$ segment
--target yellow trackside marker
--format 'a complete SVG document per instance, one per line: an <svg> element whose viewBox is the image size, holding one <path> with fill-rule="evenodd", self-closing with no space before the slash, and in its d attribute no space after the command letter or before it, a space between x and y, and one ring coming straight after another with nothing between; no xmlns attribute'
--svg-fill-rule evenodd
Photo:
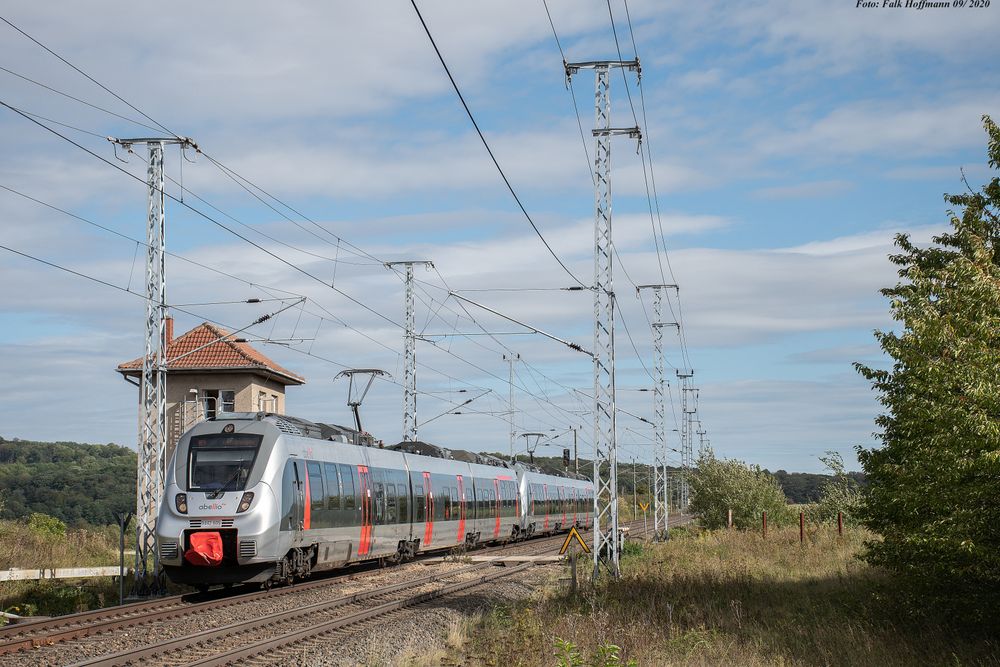
<svg viewBox="0 0 1000 667"><path fill-rule="evenodd" d="M590 553L590 549L584 541L574 525L566 538L559 552L559 555L564 555L567 551L570 545L572 539L574 536L586 554Z"/></svg>
<svg viewBox="0 0 1000 667"><path fill-rule="evenodd" d="M642 502L638 503L643 512L647 511L649 507L649 503L640 503Z"/></svg>

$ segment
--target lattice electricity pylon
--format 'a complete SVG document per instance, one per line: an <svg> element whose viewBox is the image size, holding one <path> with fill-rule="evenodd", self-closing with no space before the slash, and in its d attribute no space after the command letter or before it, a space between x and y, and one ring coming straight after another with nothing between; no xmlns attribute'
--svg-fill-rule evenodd
<svg viewBox="0 0 1000 667"><path fill-rule="evenodd" d="M637 59L632 61L593 61L564 64L568 83L573 74L583 69L593 69L595 73L595 127L592 132L596 140L594 179L595 190L594 307L594 404L595 452L604 452L604 461L595 455L594 482L595 486L594 557L593 577L597 579L602 563L616 579L620 573L620 537L618 521L618 500L615 383L613 257L611 216L611 136L624 135L641 140L641 130L637 127L612 129L610 121L610 70L616 68L623 68L640 73L640 65ZM607 476L602 475L603 464L607 464Z"/></svg>
<svg viewBox="0 0 1000 667"><path fill-rule="evenodd" d="M402 261L386 262L385 267L390 268L399 265L405 266L404 346L404 390L403 413L403 441L417 441L417 404L415 346L415 323L413 281L413 265L420 264L433 269L433 262L422 260L417 261Z"/></svg>
<svg viewBox="0 0 1000 667"><path fill-rule="evenodd" d="M512 461L515 457L515 449L514 445L516 436L515 421L514 386L514 363L521 358L519 353L511 353L510 355L506 354L503 355L503 360L507 362L509 367L509 399L508 410L510 457Z"/></svg>
<svg viewBox="0 0 1000 667"><path fill-rule="evenodd" d="M160 567L155 545L155 528L159 504L163 491L166 439L166 352L165 329L166 310L165 239L165 206L163 164L165 145L175 144L198 151L197 145L187 137L107 139L132 154L135 144L146 144L149 152L147 175L148 196L147 225L145 345L140 390L140 410L137 471L135 577L131 596L142 597L161 592ZM152 577L149 568L150 558L153 562Z"/></svg>
<svg viewBox="0 0 1000 667"><path fill-rule="evenodd" d="M689 401L689 393L695 390L690 385L690 380L694 374L693 369L679 369L676 373L682 384L681 388L682 404L681 439L681 460L682 466L680 486L680 505L682 510L687 508L690 502L689 475L693 460L692 451L691 423L693 415L696 411L696 402Z"/></svg>
<svg viewBox="0 0 1000 667"><path fill-rule="evenodd" d="M638 285L636 289L638 296L642 289L652 289L654 293L654 315L652 325L653 330L655 379L654 386L654 517L654 540L664 540L669 538L669 498L666 478L667 452L665 394L664 390L666 383L665 377L662 328L668 326L676 327L679 331L679 324L675 322L662 322L662 304L664 290L669 289L679 290L676 284Z"/></svg>

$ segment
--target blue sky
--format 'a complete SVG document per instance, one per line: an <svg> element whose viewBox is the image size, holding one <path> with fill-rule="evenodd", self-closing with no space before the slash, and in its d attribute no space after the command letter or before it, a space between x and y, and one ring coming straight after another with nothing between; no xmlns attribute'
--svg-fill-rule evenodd
<svg viewBox="0 0 1000 667"><path fill-rule="evenodd" d="M851 362L883 363L870 332L892 326L878 289L893 283L892 237L903 230L925 243L947 223L942 193L962 190L961 167L974 187L988 177L980 115L1000 116L996 79L998 9L870 9L840 2L629 2L636 48L643 64L642 92L666 248L681 293L687 349L700 391L700 415L716 452L777 469L819 471L818 453L835 448L854 466L854 445L871 446L878 404ZM565 287L569 281L521 216L473 131L408 2L355 3L175 3L155 11L132 3L9 3L1 13L172 131L195 138L206 152L379 260L433 259L439 273L419 271L418 326L429 333L478 330L443 289ZM593 196L588 165L557 47L541 2L420 2L421 10L484 132L520 197L557 253L579 277L592 277ZM0 250L0 351L6 381L0 385L0 436L135 444L136 394L112 369L142 353L143 301ZM251 330L255 338L315 338L290 347L261 343L259 349L310 380L287 395L290 413L347 424L346 387L332 381L339 365L382 367L401 380L400 330L174 203L168 207L168 249L256 284L310 297L307 305ZM144 186L8 110L0 112L0 183L137 239L144 235ZM293 226L249 196L202 156L183 166L186 202L238 228L261 245L340 288L396 322L402 319L402 281L369 258L353 257L314 226ZM507 449L507 369L499 343L477 336L418 346L419 419L430 419L476 391L493 390L472 405L480 414L448 415L425 425L420 436L447 446L497 451ZM622 138L613 144L615 241L622 263L615 277L621 308L643 363L619 329L617 382L624 390L650 386L652 355L649 323L631 284L661 281L641 165L633 144ZM134 244L0 189L0 234L5 245L122 286L141 287L142 255ZM589 423L588 404L570 389L591 390L588 359L538 337L510 336L501 340L524 358L515 383L518 430L551 432ZM103 136L144 136L152 131L52 93L0 70L0 99L19 108L93 133L59 131L141 178L142 160L118 163ZM592 343L590 296L559 291L492 291L468 296L589 348ZM0 66L129 118L140 115L1 23ZM552 2L548 6L568 60L616 58L607 2ZM274 294L170 258L168 301L203 304ZM380 382L365 403L366 422L386 441L400 437L400 385ZM210 318L237 329L276 306L197 305L174 311L179 332ZM583 71L572 80L586 134L593 124L593 75ZM633 124L622 78L612 83L614 125ZM649 393L622 391L619 404L637 415L652 416ZM634 55L623 3L612 0L623 56ZM628 434L622 458L651 459L651 451ZM477 322L493 332L517 327L475 310ZM167 174L179 181L181 160L175 148L167 154ZM675 338L668 337L668 362L683 366ZM351 324L319 322L323 308ZM649 426L624 416L621 425L649 433ZM633 101L642 120L639 92L631 78ZM593 436L586 426L580 440L586 452Z"/></svg>

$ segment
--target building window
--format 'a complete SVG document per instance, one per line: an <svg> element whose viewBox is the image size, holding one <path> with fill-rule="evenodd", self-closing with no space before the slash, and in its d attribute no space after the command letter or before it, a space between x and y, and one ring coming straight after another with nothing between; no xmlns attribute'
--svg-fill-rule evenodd
<svg viewBox="0 0 1000 667"><path fill-rule="evenodd" d="M203 391L203 399L205 418L210 419L215 418L218 412L235 412L235 391L231 390L207 389Z"/></svg>

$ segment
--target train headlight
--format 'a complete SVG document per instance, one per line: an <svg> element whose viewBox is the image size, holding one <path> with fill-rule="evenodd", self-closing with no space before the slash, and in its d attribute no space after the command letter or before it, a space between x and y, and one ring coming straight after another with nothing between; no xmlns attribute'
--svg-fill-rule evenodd
<svg viewBox="0 0 1000 667"><path fill-rule="evenodd" d="M175 496L175 506L178 512L182 514L187 514L188 509L187 504L187 497L185 493L180 493Z"/></svg>
<svg viewBox="0 0 1000 667"><path fill-rule="evenodd" d="M250 506L254 497L254 492L245 492L242 497L236 512L239 513L246 511Z"/></svg>

